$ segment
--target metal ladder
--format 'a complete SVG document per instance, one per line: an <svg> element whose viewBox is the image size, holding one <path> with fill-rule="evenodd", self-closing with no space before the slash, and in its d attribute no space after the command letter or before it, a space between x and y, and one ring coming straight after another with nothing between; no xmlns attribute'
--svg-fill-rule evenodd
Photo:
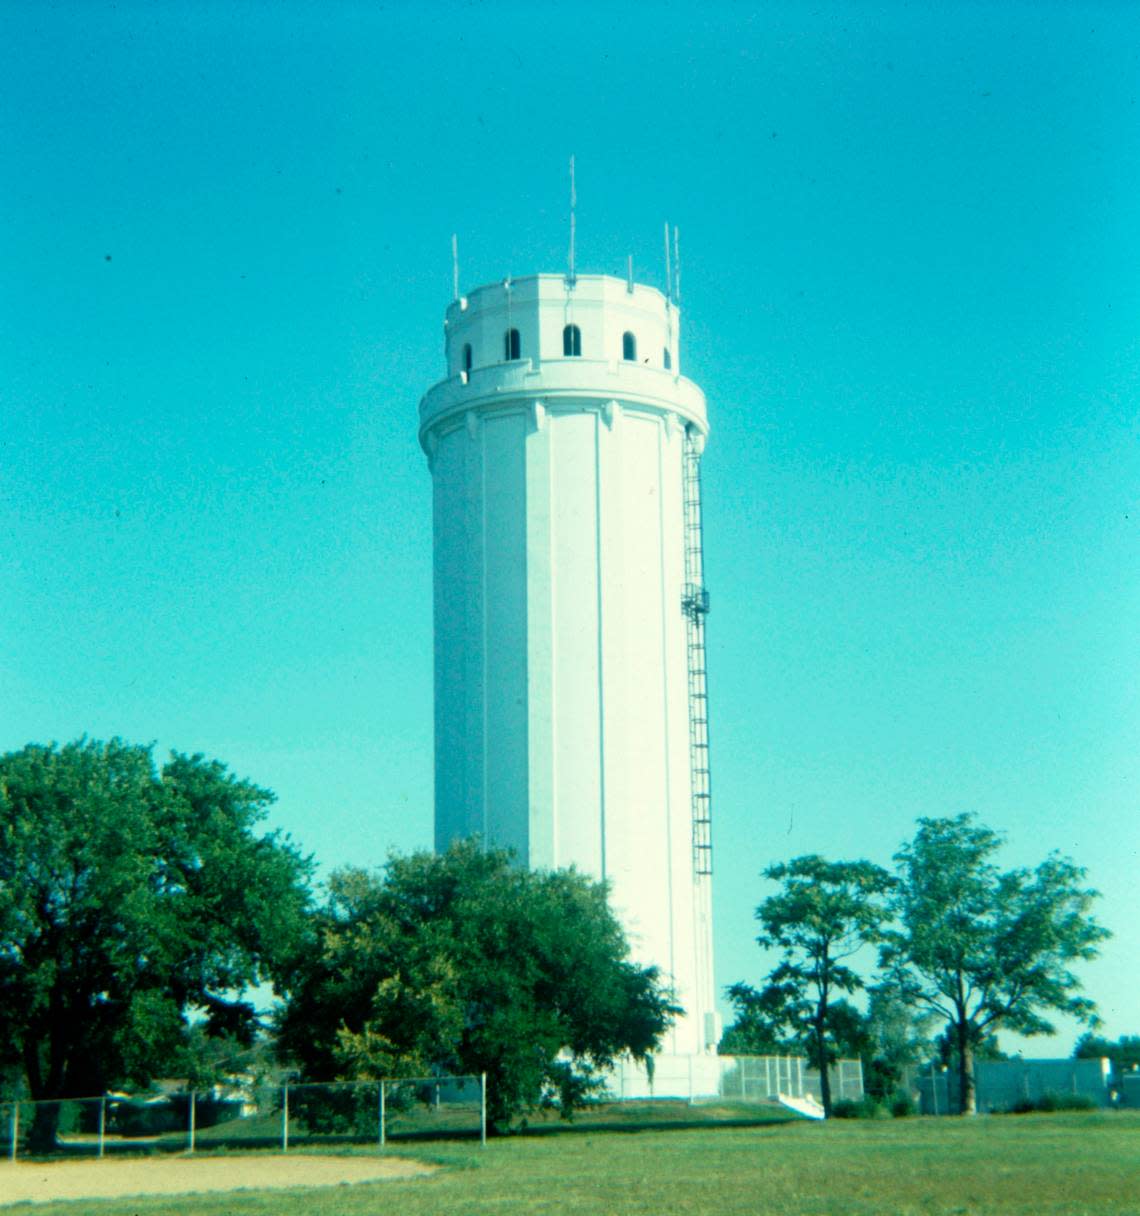
<svg viewBox="0 0 1140 1216"><path fill-rule="evenodd" d="M683 453L684 585L681 608L686 618L691 791L692 833L694 872L698 875L712 875L711 807L711 783L709 763L708 699L705 636L705 618L709 610L709 596L704 587L700 482L700 450L691 430L686 428Z"/></svg>

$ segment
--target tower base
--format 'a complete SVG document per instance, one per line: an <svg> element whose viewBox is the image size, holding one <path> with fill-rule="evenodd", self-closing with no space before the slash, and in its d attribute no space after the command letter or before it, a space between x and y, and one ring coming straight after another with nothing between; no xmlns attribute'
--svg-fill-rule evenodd
<svg viewBox="0 0 1140 1216"><path fill-rule="evenodd" d="M731 1058L706 1053L685 1055L662 1053L652 1056L650 1065L627 1058L618 1062L606 1080L611 1097L619 1101L656 1099L707 1100L721 1097L722 1076L733 1063Z"/></svg>

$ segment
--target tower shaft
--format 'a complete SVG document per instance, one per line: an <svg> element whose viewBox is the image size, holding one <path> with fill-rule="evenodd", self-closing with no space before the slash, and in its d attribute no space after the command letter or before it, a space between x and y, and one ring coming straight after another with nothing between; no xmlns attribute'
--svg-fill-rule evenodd
<svg viewBox="0 0 1140 1216"><path fill-rule="evenodd" d="M699 451L707 431L703 395L678 373L678 314L657 291L606 277L578 275L572 285L562 276L541 276L480 289L448 310L449 378L431 390L421 404L421 437L433 474L437 848L476 833L490 845L510 847L532 868L573 866L607 881L637 958L659 965L688 1015L677 1023L666 1051L698 1054L714 1039L711 944L708 746L704 643L705 596L700 551Z"/></svg>

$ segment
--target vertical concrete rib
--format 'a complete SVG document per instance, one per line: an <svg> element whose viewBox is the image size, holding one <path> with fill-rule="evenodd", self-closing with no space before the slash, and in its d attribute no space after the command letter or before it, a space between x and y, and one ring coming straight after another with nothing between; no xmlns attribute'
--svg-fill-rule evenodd
<svg viewBox="0 0 1140 1216"><path fill-rule="evenodd" d="M669 935L669 966L670 978L676 975L674 913L672 823L672 766L669 664L668 647L670 634L668 620L670 598L667 593L665 550L666 525L664 516L665 508L665 479L663 445L667 438L664 422L657 420L657 465L658 531L657 544L661 613L661 662L663 697L662 702L662 722L664 757L664 823L666 839L666 858L667 904L670 930Z"/></svg>
<svg viewBox="0 0 1140 1216"><path fill-rule="evenodd" d="M606 758L604 672L604 637L605 627L604 604L603 524L602 455L602 423L600 411L593 414L594 436L595 514L595 559L597 634L598 736L599 791L600 875L604 881L607 877L606 824Z"/></svg>
<svg viewBox="0 0 1140 1216"><path fill-rule="evenodd" d="M489 658L490 644L488 614L487 513L487 487L486 448L483 422L480 417L476 423L478 430L477 449L479 466L479 501L481 526L480 547L481 579L482 688L481 707L482 815L482 841L484 849L490 847L488 736L489 732Z"/></svg>
<svg viewBox="0 0 1140 1216"><path fill-rule="evenodd" d="M560 847L560 795L558 750L556 744L559 726L558 703L559 688L558 671L559 649L559 633L557 615L558 572L556 563L548 557L550 596L550 794L551 820L551 867L560 867L565 864ZM548 469L549 544L548 555L556 552L556 515L552 505L556 502L555 460L555 435L553 427L548 427L546 433Z"/></svg>

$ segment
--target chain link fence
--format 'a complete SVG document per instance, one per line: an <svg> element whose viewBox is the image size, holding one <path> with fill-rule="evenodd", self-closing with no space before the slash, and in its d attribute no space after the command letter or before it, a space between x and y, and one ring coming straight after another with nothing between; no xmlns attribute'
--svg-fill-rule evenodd
<svg viewBox="0 0 1140 1216"><path fill-rule="evenodd" d="M795 1098L809 1097L821 1101L821 1079L819 1071L809 1067L806 1059L794 1056L725 1056L726 1066L721 1078L720 1096L742 1101L771 1101L782 1095ZM839 1059L829 1070L832 1101L858 1101L864 1097L862 1062L858 1059Z"/></svg>
<svg viewBox="0 0 1140 1216"><path fill-rule="evenodd" d="M302 1147L373 1144L381 1150L390 1142L469 1137L487 1143L486 1076L442 1076L344 1083L218 1086L206 1091L173 1091L144 1094L109 1093L98 1097L33 1102L29 1100L0 1102L0 1129L10 1161L26 1156L103 1156L113 1152L192 1152L216 1149L276 1149L283 1152Z"/></svg>
<svg viewBox="0 0 1140 1216"><path fill-rule="evenodd" d="M1129 1104L1140 1105L1140 1084L1129 1102L1126 1090L1115 1084L1108 1059L1017 1059L976 1061L974 1066L975 1102L979 1113L1007 1113L1048 1099L1085 1098L1101 1107ZM960 1106L960 1082L956 1067L929 1064L904 1070L899 1087L916 1095L921 1114L942 1116L957 1114Z"/></svg>
<svg viewBox="0 0 1140 1216"><path fill-rule="evenodd" d="M721 1079L721 1094L724 1098L745 1101L768 1102L780 1093L802 1098L807 1070L805 1059L789 1056L734 1056L725 1058L728 1065Z"/></svg>
<svg viewBox="0 0 1140 1216"><path fill-rule="evenodd" d="M620 1059L605 1076L608 1099L620 1101L658 1099L706 1102L718 1100L765 1103L777 1101L780 1096L799 1098L811 1097L818 1101L820 1096L820 1076L802 1056L671 1056L663 1053L649 1062ZM859 1101L864 1095L862 1062L858 1059L841 1059L829 1071L833 1101Z"/></svg>
<svg viewBox="0 0 1140 1216"><path fill-rule="evenodd" d="M831 1091L832 1102L849 1101L860 1101L864 1096L864 1086L862 1060L856 1059L839 1059L828 1069ZM820 1075L817 1069L804 1069L804 1093L821 1102L822 1096Z"/></svg>

